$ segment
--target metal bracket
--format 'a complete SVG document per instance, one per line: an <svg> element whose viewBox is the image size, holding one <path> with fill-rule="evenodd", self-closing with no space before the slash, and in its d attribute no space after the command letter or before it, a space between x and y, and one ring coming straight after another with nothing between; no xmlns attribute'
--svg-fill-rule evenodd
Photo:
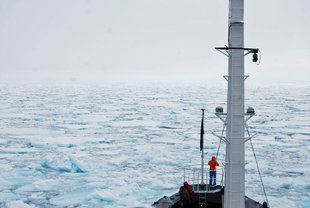
<svg viewBox="0 0 310 208"><path fill-rule="evenodd" d="M224 116L227 116L227 113L215 113L215 114L226 126L227 123L226 122L226 117L225 118L225 119L223 118ZM222 116L223 116L222 118L221 116Z"/></svg>
<svg viewBox="0 0 310 208"><path fill-rule="evenodd" d="M248 52L243 55L245 56L251 53L258 53L259 49L257 48L250 48L234 47L230 47L226 46L224 47L216 47L215 49L223 54L228 57L229 57L230 53L229 54L229 50L234 49L247 51ZM222 50L226 51L226 52L225 54Z"/></svg>
<svg viewBox="0 0 310 208"><path fill-rule="evenodd" d="M223 76L226 81L228 81L228 78L231 77L239 77L237 76L225 75ZM250 75L248 75L243 75L245 81L249 76Z"/></svg>
<svg viewBox="0 0 310 208"><path fill-rule="evenodd" d="M257 133L252 136L247 137L247 138L242 142L245 143L258 135Z"/></svg>
<svg viewBox="0 0 310 208"><path fill-rule="evenodd" d="M251 114L245 114L245 116L249 116L245 119L245 123L247 123L247 121L249 121L254 115L255 117L255 113Z"/></svg>
<svg viewBox="0 0 310 208"><path fill-rule="evenodd" d="M211 132L211 134L219 138L219 139L229 143L231 142L227 140L226 137L222 136L220 136L216 134L213 132Z"/></svg>
<svg viewBox="0 0 310 208"><path fill-rule="evenodd" d="M227 52L225 54L222 50L224 49L216 48L215 49L224 55L228 57L229 57L230 54L228 50L224 50ZM227 47L227 46L226 45L226 47Z"/></svg>

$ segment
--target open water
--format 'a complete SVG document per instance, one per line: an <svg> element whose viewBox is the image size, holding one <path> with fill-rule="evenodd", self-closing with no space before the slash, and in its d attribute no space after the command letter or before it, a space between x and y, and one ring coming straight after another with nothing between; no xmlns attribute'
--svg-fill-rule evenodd
<svg viewBox="0 0 310 208"><path fill-rule="evenodd" d="M218 138L212 136L211 131L220 132L224 124L213 114L216 106L226 106L226 87L183 85L159 85L154 84L134 85L73 85L1 85L0 93L0 207L106 207L104 208L147 206L163 196L175 193L182 183L182 167L200 163L199 132L202 106L206 107L205 128L205 144L206 158L216 153L219 143ZM246 107L254 107L257 115L248 122L252 134L259 133L253 141L269 201L272 208L310 207L310 86L282 86L272 85L267 87L250 87L246 92ZM246 195L261 202L265 200L250 145L246 143ZM218 160L223 162L225 144L221 144Z"/></svg>

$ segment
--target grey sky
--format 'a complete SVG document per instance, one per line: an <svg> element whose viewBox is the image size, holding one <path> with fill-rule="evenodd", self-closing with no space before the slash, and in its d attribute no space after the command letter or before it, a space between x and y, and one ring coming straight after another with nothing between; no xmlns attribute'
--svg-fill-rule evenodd
<svg viewBox="0 0 310 208"><path fill-rule="evenodd" d="M180 81L217 82L227 71L227 61L225 57L216 51L214 47L227 45L227 38L228 0L0 0L0 82L70 81L72 80L101 82L114 81ZM262 63L258 66L251 62L251 56L246 57L246 74L250 75L253 82L309 82L310 38L310 0L245 0L245 47L259 47L262 52Z"/></svg>

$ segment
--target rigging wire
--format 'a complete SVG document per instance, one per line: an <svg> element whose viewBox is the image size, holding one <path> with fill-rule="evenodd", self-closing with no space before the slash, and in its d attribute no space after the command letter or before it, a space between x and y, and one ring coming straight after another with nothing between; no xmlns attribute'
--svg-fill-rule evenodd
<svg viewBox="0 0 310 208"><path fill-rule="evenodd" d="M217 161L220 148L223 136L223 135L225 128L225 124L223 124L223 127L222 132L220 138L219 146L218 147L216 157L216 161ZM224 178L224 174L222 174L221 184L223 184ZM225 171L224 172L225 174Z"/></svg>
<svg viewBox="0 0 310 208"><path fill-rule="evenodd" d="M221 134L219 145L217 150L216 159L217 161L217 159L219 152L222 140L224 131L225 129L225 125L224 123L223 128Z"/></svg>
<svg viewBox="0 0 310 208"><path fill-rule="evenodd" d="M246 125L246 130L250 139L250 142L253 153L255 160L257 168L260 178L262 184L263 190L267 204L268 204L268 207L270 207L266 192L265 188L261 174L258 163L254 148L250 134L248 127L248 125Z"/></svg>

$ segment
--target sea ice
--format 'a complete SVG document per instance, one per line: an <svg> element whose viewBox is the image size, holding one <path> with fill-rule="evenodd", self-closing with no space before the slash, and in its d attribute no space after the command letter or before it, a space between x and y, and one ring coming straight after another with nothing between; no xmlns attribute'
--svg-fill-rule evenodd
<svg viewBox="0 0 310 208"><path fill-rule="evenodd" d="M222 122L214 116L214 107L226 105L225 87L176 86L169 85L155 86L150 85L144 86L106 85L99 86L3 86L0 90L0 159L0 206L17 207L136 207L149 205L163 196L175 193L183 182L183 166L200 164L199 138L201 107L206 105L205 120L205 149L206 157L216 154L219 139L211 135L211 131L220 134L223 126ZM282 86L270 88L260 86L247 89L246 106L255 107L256 115L248 122L250 133L259 133L253 142L271 207L296 207L309 208L310 136L309 130L310 116L309 108L310 98L310 87L291 88ZM264 198L252 151L247 141L246 146L246 195L262 202ZM221 144L218 158L220 162L224 161L225 144Z"/></svg>

